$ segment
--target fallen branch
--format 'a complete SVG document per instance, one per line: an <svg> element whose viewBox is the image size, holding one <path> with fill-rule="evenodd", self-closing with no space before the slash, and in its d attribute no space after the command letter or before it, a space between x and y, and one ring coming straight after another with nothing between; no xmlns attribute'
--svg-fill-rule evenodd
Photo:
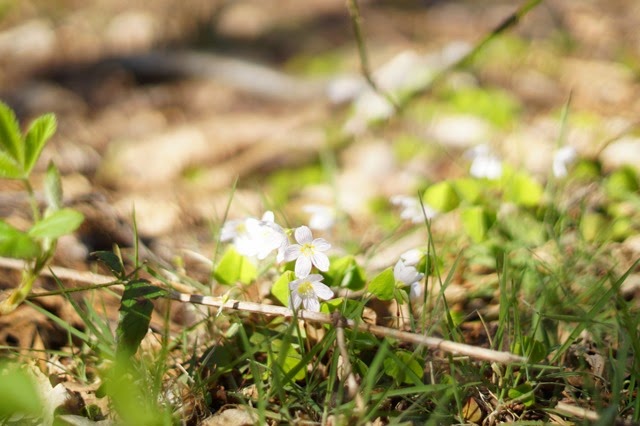
<svg viewBox="0 0 640 426"><path fill-rule="evenodd" d="M461 355L480 360L509 364L527 362L526 358L507 352L493 350L409 332L394 329L386 327L368 324L327 314L302 310L297 313L284 307L232 300L224 300L223 298L171 292L170 298L178 301L216 307L222 309L240 311L287 318L295 318L310 322L326 324L335 324L345 328L372 334L381 337L388 337L457 355Z"/></svg>
<svg viewBox="0 0 640 426"><path fill-rule="evenodd" d="M221 297L206 296L177 292L175 288L188 291L189 287L176 283L170 283L173 288L169 295L171 299L182 302L199 304L219 308L225 310L232 310L288 318L295 318L310 322L334 325L382 337L388 337L456 355L466 356L470 358L504 364L524 363L528 360L523 357L507 352L488 349L428 336L355 321L338 316L302 310L295 312L285 307L233 300L228 300ZM92 290L106 286L123 284L108 276L87 272L83 272L61 267L52 267L42 272L43 275L54 276L59 279L85 283L94 285L81 288L65 289L52 292L32 293L29 298L57 295L66 292ZM23 261L14 259L0 258L0 267L22 270L26 265ZM166 284L153 280L152 284L164 288L168 288Z"/></svg>

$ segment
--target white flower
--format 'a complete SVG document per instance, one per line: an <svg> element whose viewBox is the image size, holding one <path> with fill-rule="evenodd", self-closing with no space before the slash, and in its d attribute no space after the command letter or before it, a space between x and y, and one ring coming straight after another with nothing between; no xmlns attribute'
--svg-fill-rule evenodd
<svg viewBox="0 0 640 426"><path fill-rule="evenodd" d="M274 222L274 214L270 211L266 211L261 220L253 218L247 218L243 220L234 220L225 222L221 232L221 241L232 241L237 251L242 255L250 257L256 257L261 260L266 258L273 250L279 250L282 254L286 246L287 238L285 232L279 225Z"/></svg>
<svg viewBox="0 0 640 426"><path fill-rule="evenodd" d="M327 206L312 204L303 206L303 210L311 215L309 222L309 228L316 230L327 230L331 229L334 225L336 220L336 214L335 209Z"/></svg>
<svg viewBox="0 0 640 426"><path fill-rule="evenodd" d="M576 159L577 155L576 151L573 147L569 146L564 146L556 151L553 157L553 162L552 167L553 175L557 178L562 178L567 176L568 172L568 166L573 163Z"/></svg>
<svg viewBox="0 0 640 426"><path fill-rule="evenodd" d="M424 251L417 249L412 249L400 254L400 258L406 266L415 266L421 261L424 256Z"/></svg>
<svg viewBox="0 0 640 426"><path fill-rule="evenodd" d="M406 265L402 260L399 260L394 267L394 280L402 286L410 286L410 300L416 300L422 295L422 288L420 282L424 278L424 274L417 271L417 269L413 266Z"/></svg>
<svg viewBox="0 0 640 426"><path fill-rule="evenodd" d="M290 244L285 251L284 260L289 261L296 259L295 268L295 273L296 277L301 278L306 277L310 273L312 265L321 271L327 271L329 268L329 259L323 252L327 251L331 246L327 241L321 238L313 239L311 230L306 226L301 226L295 230L294 234L297 244Z"/></svg>
<svg viewBox="0 0 640 426"><path fill-rule="evenodd" d="M395 195L390 198L390 202L394 205L401 207L400 217L404 220L408 220L414 223L423 223L426 215L426 219L431 219L437 216L438 212L426 204L421 205L417 198L404 195ZM422 210L424 205L424 211Z"/></svg>
<svg viewBox="0 0 640 426"><path fill-rule="evenodd" d="M290 282L289 286L291 293L291 304L292 309L297 310L302 303L305 310L319 312L320 306L318 299L326 300L331 299L334 295L333 291L327 286L320 281L324 278L318 274L312 274L305 277Z"/></svg>
<svg viewBox="0 0 640 426"><path fill-rule="evenodd" d="M502 164L499 158L493 154L487 145L481 144L467 151L466 155L473 160L470 169L471 176L478 178L497 179L501 177L502 173Z"/></svg>

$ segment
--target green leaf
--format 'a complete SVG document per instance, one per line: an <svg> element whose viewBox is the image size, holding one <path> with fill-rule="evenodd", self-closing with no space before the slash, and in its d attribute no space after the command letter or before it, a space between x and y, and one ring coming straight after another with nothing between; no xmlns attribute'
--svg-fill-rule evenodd
<svg viewBox="0 0 640 426"><path fill-rule="evenodd" d="M14 112L4 103L0 102L0 148L12 157L18 165L22 166L24 163L24 147L22 142L21 131Z"/></svg>
<svg viewBox="0 0 640 426"><path fill-rule="evenodd" d="M446 213L456 208L459 204L460 200L454 188L450 182L446 181L442 181L427 188L423 196L423 199L426 204L439 212Z"/></svg>
<svg viewBox="0 0 640 426"><path fill-rule="evenodd" d="M383 300L390 300L394 298L395 282L394 274L392 268L387 268L375 277L371 281L368 286L368 291L375 295L378 299Z"/></svg>
<svg viewBox="0 0 640 426"><path fill-rule="evenodd" d="M611 174L605 181L605 188L607 195L616 200L623 200L629 196L629 194L637 192L639 187L638 176L632 167L628 166L624 166Z"/></svg>
<svg viewBox="0 0 640 426"><path fill-rule="evenodd" d="M108 268L114 277L121 279L126 276L126 272L121 258L117 256L114 252L108 251L97 251L90 254L94 257Z"/></svg>
<svg viewBox="0 0 640 426"><path fill-rule="evenodd" d="M332 259L329 270L322 274L324 278L324 283L331 287L337 287L348 288L351 290L359 290L365 287L366 279L364 270L358 265L353 255L348 255L338 259Z"/></svg>
<svg viewBox="0 0 640 426"><path fill-rule="evenodd" d="M37 161L45 144L55 132L57 127L55 115L51 114L46 114L37 118L31 125L25 136L24 143L24 169L28 175Z"/></svg>
<svg viewBox="0 0 640 426"><path fill-rule="evenodd" d="M51 211L56 211L61 209L63 204L63 193L60 174L57 168L53 162L50 162L46 172L44 188L44 194L48 206Z"/></svg>
<svg viewBox="0 0 640 426"><path fill-rule="evenodd" d="M9 365L0 367L0 418L5 419L15 414L37 416L41 415L43 406L40 395L33 376L23 369L15 365Z"/></svg>
<svg viewBox="0 0 640 426"><path fill-rule="evenodd" d="M5 222L0 220L0 256L25 259L33 259L40 255L40 245L27 234L18 230Z"/></svg>
<svg viewBox="0 0 640 426"><path fill-rule="evenodd" d="M482 193L482 187L480 182L478 179L470 178L462 178L460 179L456 179L451 182L455 190L459 196L461 200L465 201L470 204L475 204L479 199Z"/></svg>
<svg viewBox="0 0 640 426"><path fill-rule="evenodd" d="M580 221L579 228L582 236L586 241L591 242L603 239L608 225L608 220L604 215L597 213L592 213L590 212L583 215Z"/></svg>
<svg viewBox="0 0 640 426"><path fill-rule="evenodd" d="M422 385L423 369L421 365L412 353L401 350L396 352L392 356L385 358L383 362L384 372L395 380L397 384L408 383L406 384Z"/></svg>
<svg viewBox="0 0 640 426"><path fill-rule="evenodd" d="M474 242L479 243L483 241L487 238L487 233L495 221L495 214L492 215L479 205L464 209L461 213L461 220L466 233Z"/></svg>
<svg viewBox="0 0 640 426"><path fill-rule="evenodd" d="M272 350L268 355L268 363L272 369L274 368L274 364L278 363L279 366L284 374L287 374L297 368L296 374L292 378L297 381L305 379L306 373L306 368L298 368L298 366L302 361L302 357L298 351L291 345L282 345L282 341L276 340L272 344ZM283 347L285 347L286 353L283 353Z"/></svg>
<svg viewBox="0 0 640 426"><path fill-rule="evenodd" d="M135 354L148 330L153 309L153 299L168 295L168 291L152 285L146 280L143 279L127 283L121 299L120 316L116 332L117 345L116 355L117 359L124 359L120 356L128 357Z"/></svg>
<svg viewBox="0 0 640 426"><path fill-rule="evenodd" d="M4 151L0 151L0 178L13 179L21 179L25 177L25 175L22 168L12 156L8 153Z"/></svg>
<svg viewBox="0 0 640 426"><path fill-rule="evenodd" d="M510 388L508 391L508 396L512 399L516 399L521 402L527 407L532 407L535 403L535 396L533 387L530 383L526 382L521 384L514 388Z"/></svg>
<svg viewBox="0 0 640 426"><path fill-rule="evenodd" d="M547 355L547 349L543 342L540 341L528 336L522 336L522 338L514 343L511 352L515 354L527 357L529 362L536 363L543 361Z"/></svg>
<svg viewBox="0 0 640 426"><path fill-rule="evenodd" d="M515 173L505 184L506 187L504 196L505 200L524 207L533 207L540 204L544 191L542 185L539 183L532 177L524 173Z"/></svg>
<svg viewBox="0 0 640 426"><path fill-rule="evenodd" d="M72 232L79 227L85 217L79 212L73 209L65 208L54 212L40 221L34 224L29 231L29 235L36 238L49 238L54 239Z"/></svg>
<svg viewBox="0 0 640 426"><path fill-rule="evenodd" d="M293 271L285 271L278 279L271 288L271 293L283 306L288 307L289 305L290 296L289 283L295 279L295 275Z"/></svg>
<svg viewBox="0 0 640 426"><path fill-rule="evenodd" d="M246 257L241 255L230 245L225 252L214 272L214 277L219 283L229 285L239 282L246 284L253 282L257 277L257 267Z"/></svg>

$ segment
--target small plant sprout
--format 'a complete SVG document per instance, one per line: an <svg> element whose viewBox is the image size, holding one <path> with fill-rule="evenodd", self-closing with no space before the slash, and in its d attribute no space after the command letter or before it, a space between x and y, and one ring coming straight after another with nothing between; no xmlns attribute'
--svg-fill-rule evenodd
<svg viewBox="0 0 640 426"><path fill-rule="evenodd" d="M305 226L301 226L295 230L294 235L297 244L290 244L285 251L284 260L289 261L296 260L295 267L295 274L297 278L305 278L311 271L313 265L319 270L324 272L328 271L330 264L328 257L324 252L330 249L331 245L327 241L322 238L313 239L312 233L309 227Z"/></svg>
<svg viewBox="0 0 640 426"><path fill-rule="evenodd" d="M323 277L318 274L311 274L293 281L289 283L289 288L291 292L291 301L290 306L295 310L299 309L301 303L305 310L316 312L319 312L320 308L319 299L326 300L331 299L334 295L332 290L322 282Z"/></svg>
<svg viewBox="0 0 640 426"><path fill-rule="evenodd" d="M46 143L56 131L56 120L52 114L46 114L35 119L25 134L22 134L14 113L8 106L0 101L0 178L12 179L21 181L30 201L32 225L25 232L0 219L0 256L22 259L26 262L20 284L8 297L0 302L0 315L7 314L15 310L27 297L40 272L45 268L53 257L58 238L75 230L83 221L83 215L72 209L63 207L61 177L55 165L50 164L46 172L43 190L47 204L46 208L42 212L37 197L31 183L30 176Z"/></svg>
<svg viewBox="0 0 640 426"><path fill-rule="evenodd" d="M568 167L576 160L577 156L576 150L571 146L565 146L558 149L555 153L553 157L553 161L552 166L553 175L557 178L565 178L568 174Z"/></svg>
<svg viewBox="0 0 640 426"><path fill-rule="evenodd" d="M472 163L470 167L470 175L476 178L484 178L492 180L499 179L502 175L502 164L499 158L495 156L487 145L481 144L472 148L466 152L466 156L472 160Z"/></svg>
<svg viewBox="0 0 640 426"><path fill-rule="evenodd" d="M424 222L425 218L431 219L437 216L438 212L426 204L421 204L419 200L415 197L403 195L395 195L390 198L390 202L394 205L400 207L401 209L400 215L401 219L409 221L416 224Z"/></svg>
<svg viewBox="0 0 640 426"><path fill-rule="evenodd" d="M393 272L394 277L397 286L403 287L410 286L410 300L418 300L422 294L422 288L420 284L421 280L424 278L424 274L417 271L417 270L414 266L408 265L401 259L396 263Z"/></svg>
<svg viewBox="0 0 640 426"><path fill-rule="evenodd" d="M310 214L311 216L309 220L309 228L314 230L325 231L330 230L335 225L336 217L336 210L327 206L315 204L310 204L303 207L303 211Z"/></svg>

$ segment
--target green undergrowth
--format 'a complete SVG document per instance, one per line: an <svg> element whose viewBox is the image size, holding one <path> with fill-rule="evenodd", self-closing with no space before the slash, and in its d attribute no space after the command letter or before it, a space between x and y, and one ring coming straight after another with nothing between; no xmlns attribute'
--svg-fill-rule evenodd
<svg viewBox="0 0 640 426"><path fill-rule="evenodd" d="M219 411L236 406L260 424L368 424L375 421L392 424L471 424L509 422L520 424L539 424L561 418L579 425L587 421L558 410L559 402L599 412L599 424L610 424L617 418L636 422L640 420L638 388L640 350L638 302L622 290L629 275L637 273L637 261L617 257L618 237L632 237L637 228L618 236L613 205L626 202L626 215L639 216L637 173L627 167L598 178L573 177L543 187L528 175L507 175L502 180L456 179L429 186L422 194L422 202L437 206L441 213L456 216L462 225L456 235L442 235L430 227L438 218L391 232L409 233L426 227L428 234L414 268L424 276L424 292L416 299L394 274L395 259L389 259L389 269L368 271L357 253L330 256L330 269L319 272L337 296L321 304L320 311L361 323L375 314L377 324L523 356L527 361L512 363L480 360L406 342L391 335L382 337L333 323L317 324L241 312L199 308L191 323L180 330L172 329L171 312L179 306L153 310L170 295L159 272L142 265L130 270L118 253L103 252L95 254L125 291L111 291L110 287L86 291L82 300L65 295L83 325L72 325L31 301L29 306L68 332L69 346L53 351L20 353L5 347L0 395L11 395L0 402L0 414L5 424L16 424L16 419L41 417L47 396L34 380L32 370L15 362L55 359L65 369L61 376L85 386L100 384L91 395L107 404L90 403L79 409L57 408L53 414L62 425L66 414L80 416L95 422L108 417L122 424L194 424ZM270 305L289 305L289 283L295 279L293 261L278 265L270 256L260 268L230 245L219 254L212 272L214 288L225 289L225 298L243 300L251 287L271 283ZM597 185L604 198L565 203L565 197L584 185ZM120 299L120 313L115 331L109 321L110 312L99 303L105 292ZM450 289L465 289L465 297L448 297ZM594 214L603 215L594 231L589 218ZM512 206L508 214L497 210L504 202ZM510 185L524 185L515 196Z"/></svg>

